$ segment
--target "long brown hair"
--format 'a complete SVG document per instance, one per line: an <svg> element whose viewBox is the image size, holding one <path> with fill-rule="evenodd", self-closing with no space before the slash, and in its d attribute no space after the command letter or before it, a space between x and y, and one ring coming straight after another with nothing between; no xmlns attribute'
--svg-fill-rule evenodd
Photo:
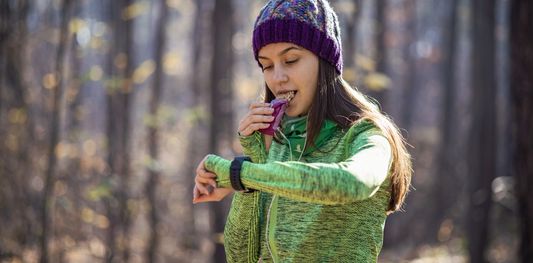
<svg viewBox="0 0 533 263"><path fill-rule="evenodd" d="M410 155L405 146L406 143L398 128L389 117L381 113L378 106L372 102L373 99L364 95L355 88L352 88L337 72L334 66L323 58L319 57L318 86L310 109L308 115L307 134L308 138L305 148L310 147L316 147L315 142L320 132L325 119L329 119L342 127L351 127L356 123L364 119L372 121L384 134L390 142L393 153L393 161L391 169L391 183L387 191L391 192L387 213L391 213L400 209L409 190L411 179L412 168ZM268 87L265 82L264 102L270 103L275 97ZM280 137L275 135L274 140L280 144Z"/></svg>

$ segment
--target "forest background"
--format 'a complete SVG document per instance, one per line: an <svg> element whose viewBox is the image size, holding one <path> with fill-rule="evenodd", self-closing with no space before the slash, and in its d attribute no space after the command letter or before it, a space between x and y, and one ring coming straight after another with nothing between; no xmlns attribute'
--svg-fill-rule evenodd
<svg viewBox="0 0 533 263"><path fill-rule="evenodd" d="M227 197L221 202L192 204L192 189L196 166L207 153L214 153L229 159L243 154L236 133L238 121L245 116L252 101L260 99L264 85L261 71L253 57L251 45L253 24L265 0L154 0L146 1L124 0L0 0L0 262L225 262L222 233L231 198ZM402 130L413 158L413 187L402 211L388 216L380 262L533 262L533 196L532 192L533 152L533 2L521 0L331 0L341 24L345 79L364 93L378 100L382 108Z"/></svg>

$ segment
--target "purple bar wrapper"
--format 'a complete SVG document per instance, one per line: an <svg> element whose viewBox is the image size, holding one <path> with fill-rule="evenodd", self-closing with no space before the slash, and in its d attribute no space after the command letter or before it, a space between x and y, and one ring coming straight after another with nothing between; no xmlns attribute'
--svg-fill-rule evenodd
<svg viewBox="0 0 533 263"><path fill-rule="evenodd" d="M274 116L274 120L271 122L269 127L265 129L263 129L257 130L260 132L264 134L273 136L275 134L275 130L276 130L281 121L285 111L288 107L289 105L289 101L285 100L279 100L275 99L271 101L271 105L270 108L274 108L274 113L271 115Z"/></svg>

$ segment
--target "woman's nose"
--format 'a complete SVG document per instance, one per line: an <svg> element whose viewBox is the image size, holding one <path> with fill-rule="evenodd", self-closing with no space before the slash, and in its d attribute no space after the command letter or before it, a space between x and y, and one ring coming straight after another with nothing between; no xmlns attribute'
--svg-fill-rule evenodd
<svg viewBox="0 0 533 263"><path fill-rule="evenodd" d="M288 79L288 77L283 67L275 67L275 71L274 74L273 79L276 84L280 84L286 82Z"/></svg>

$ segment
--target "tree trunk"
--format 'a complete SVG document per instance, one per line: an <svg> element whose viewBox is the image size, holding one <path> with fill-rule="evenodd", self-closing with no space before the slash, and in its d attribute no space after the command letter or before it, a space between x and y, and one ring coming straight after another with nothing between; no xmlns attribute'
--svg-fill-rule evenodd
<svg viewBox="0 0 533 263"><path fill-rule="evenodd" d="M111 256L107 259L110 263L117 257L122 257L122 261L127 263L129 256L129 238L128 233L130 226L131 220L127 205L130 175L131 133L131 101L133 101L133 88L132 77L133 67L132 62L133 58L132 49L133 44L132 33L132 20L123 16L123 10L132 4L132 0L118 0L111 3L111 17L114 21L115 28L113 34L114 52L109 62L111 74L116 81L111 86L107 87L107 105L108 109L107 128L107 137L109 145L108 164L110 169L109 178L116 183L112 191L112 196L107 199L107 207L110 224L106 240L111 249Z"/></svg>
<svg viewBox="0 0 533 263"><path fill-rule="evenodd" d="M386 18L385 13L387 6L387 0L377 0L376 3L377 14L376 17L376 24L379 25L379 28L373 30L379 30L379 31L376 37L376 45L377 53L374 59L376 60L376 72L384 74L385 72L385 64L386 54L385 37L384 39L386 28ZM380 105L381 110L383 110L386 103L384 93L386 92L385 88L380 90L369 90L367 93L369 96L377 100Z"/></svg>
<svg viewBox="0 0 533 263"><path fill-rule="evenodd" d="M9 6L7 0L0 0L0 95L2 94L2 90L5 85L6 80L7 58L7 40L10 35L9 14ZM0 123L5 123L2 120L2 114L3 98L0 98ZM3 137L2 131L0 129L0 136ZM0 155L2 154L0 151Z"/></svg>
<svg viewBox="0 0 533 263"><path fill-rule="evenodd" d="M203 18L207 13L205 10L207 0L199 0L195 1L196 7L195 22L193 34L193 58L192 67L191 86L192 98L189 105L190 113L195 115L194 120L196 121L191 126L187 136L188 140L187 151L187 172L182 181L191 194L194 187L194 176L198 165L202 158L199 154L206 153L205 143L202 143L204 137L199 133L206 130L208 124L199 117L199 109L205 109L205 105L201 100L202 91L206 91L207 87L202 83L203 73L200 61L202 60L202 54L205 50L203 40L205 37L207 29L203 22ZM200 247L199 233L195 230L194 222L195 220L193 212L195 208L192 204L192 195L186 194L183 201L189 208L191 212L187 214L183 221L183 232L181 243L184 249L190 251L185 259L184 257L184 262L189 262L195 254L192 252Z"/></svg>
<svg viewBox="0 0 533 263"><path fill-rule="evenodd" d="M212 23L213 41L214 50L213 55L211 77L211 111L210 140L209 148L210 152L221 155L225 149L221 149L220 146L223 141L231 150L231 142L230 140L233 128L232 111L232 89L231 85L232 77L231 71L232 67L232 54L231 41L233 34L233 10L231 0L216 0L215 4ZM215 235L223 233L225 222L225 218L228 212L225 209L225 206L213 201L210 206L215 215L213 219L214 225L213 230ZM225 254L223 244L216 242L215 245L214 262L225 262Z"/></svg>
<svg viewBox="0 0 533 263"><path fill-rule="evenodd" d="M353 13L347 15L343 15L346 25L346 32L343 43L343 71L349 70L348 79L346 74L343 73L343 75L349 83L353 86L358 86L355 84L361 81L355 78L357 72L356 65L357 45L358 47L357 38L357 28L359 24L362 11L362 0L352 0L352 3L355 8Z"/></svg>
<svg viewBox="0 0 533 263"><path fill-rule="evenodd" d="M128 193L130 180L131 146L131 139L132 131L131 118L132 104L134 100L134 86L132 77L133 69L133 23L132 19L128 19L124 22L124 53L127 59L125 70L123 74L124 80L120 88L122 94L121 117L123 121L122 123L121 146L119 158L120 162L120 192L119 196L121 213L120 217L122 225L122 234L126 242L124 242L123 261L129 263L129 254L130 250L129 245L129 232L132 219L132 215L127 208ZM130 6L134 0L124 0L124 7Z"/></svg>
<svg viewBox="0 0 533 263"><path fill-rule="evenodd" d="M467 221L467 232L469 243L470 263L486 262L484 254L488 244L489 211L492 203L491 192L491 183L495 176L496 146L495 77L494 79L495 43L494 31L495 27L495 17L494 12L495 0L474 0L472 8L473 13L472 58L472 119L470 135L469 162L469 186L470 206Z"/></svg>
<svg viewBox="0 0 533 263"><path fill-rule="evenodd" d="M151 159L151 163L148 167L148 171L149 177L146 192L152 208L149 217L150 217L151 235L149 239L148 257L148 262L152 263L156 262L156 254L159 241L156 230L156 226L159 221L157 197L157 187L160 175L160 170L158 158L159 128L157 113L161 99L163 80L163 70L162 65L165 48L166 27L168 18L168 7L165 1L160 1L159 22L157 27L155 60L156 66L153 78L153 84L150 105L150 115L153 121L148 127L148 134L149 152Z"/></svg>
<svg viewBox="0 0 533 263"><path fill-rule="evenodd" d="M454 74L456 42L456 13L457 0L450 0L449 5L448 14L444 23L444 32L443 43L445 55L441 68L442 72L444 93L443 104L440 126L441 136L440 144L436 159L438 163L437 171L439 174L437 177L439 187L436 187L436 197L438 209L433 221L435 227L431 228L432 234L431 238L435 240L436 235L432 235L439 232L442 221L450 216L449 211L455 202L460 191L456 182L459 180L456 177L455 169L457 161L454 140L454 135L456 130L455 119L455 93L456 85L454 85Z"/></svg>
<svg viewBox="0 0 533 263"><path fill-rule="evenodd" d="M116 91L118 83L112 83L112 85L106 87L107 120L106 131L107 144L108 148L107 164L109 168L108 178L116 182L120 179L116 174L119 170L117 164L117 159L119 147L117 130L120 123L120 119L117 112L118 96ZM120 227L119 216L117 210L122 208L118 207L118 201L115 197L119 192L117 187L113 187L111 196L106 198L106 202L107 216L110 222L106 237L106 243L110 250L110 255L106 259L106 263L111 263L118 254L116 243L116 238ZM120 11L123 7L120 1L108 2L104 0L102 4L109 6L109 19L114 21L115 26L113 30L113 39L115 48L108 60L107 69L111 76L115 78L119 76L118 70L115 66L114 61L121 50L118 49L120 36L118 32L121 28L118 19L120 19Z"/></svg>
<svg viewBox="0 0 533 263"><path fill-rule="evenodd" d="M61 100L63 93L63 88L64 82L61 78L67 77L63 75L64 63L63 65L66 55L66 45L69 34L68 27L68 23L70 19L70 7L73 1L69 0L65 0L63 3L62 12L62 22L60 38L56 61L56 70L58 73L57 85L53 89L53 103L52 120L48 155L49 157L48 168L45 175L45 185L42 202L42 223L43 230L40 242L41 256L40 263L47 263L49 260L48 248L49 236L48 232L54 227L49 223L52 219L50 215L54 215L54 199L52 191L53 176L56 174L56 165L57 159L54 151L56 146L59 141L61 124L60 115L62 108Z"/></svg>
<svg viewBox="0 0 533 263"><path fill-rule="evenodd" d="M514 160L514 175L516 180L515 187L520 213L520 225L519 232L521 236L521 243L519 251L519 255L521 262L533 262L533 193L531 189L533 182L532 178L533 172L533 79L531 73L533 70L533 32L529 29L533 28L533 20L531 13L533 10L533 2L528 0L513 0L511 3L511 12L510 16L511 20L510 42L511 58L511 80L513 107L513 115L514 123L513 128L514 150L513 156Z"/></svg>

